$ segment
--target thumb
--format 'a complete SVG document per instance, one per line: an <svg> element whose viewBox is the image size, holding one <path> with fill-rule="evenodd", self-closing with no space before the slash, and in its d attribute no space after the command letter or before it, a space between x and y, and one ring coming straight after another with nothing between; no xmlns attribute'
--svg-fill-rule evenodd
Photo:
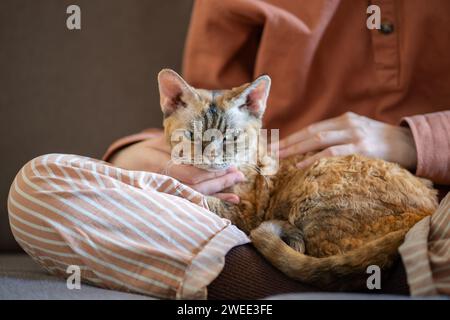
<svg viewBox="0 0 450 320"><path fill-rule="evenodd" d="M225 201L235 204L237 204L240 202L240 198L236 195L231 193L217 193L213 195L213 196Z"/></svg>

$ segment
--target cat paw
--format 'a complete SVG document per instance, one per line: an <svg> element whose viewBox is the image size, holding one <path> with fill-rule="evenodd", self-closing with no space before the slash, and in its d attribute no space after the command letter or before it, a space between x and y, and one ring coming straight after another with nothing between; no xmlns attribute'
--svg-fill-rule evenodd
<svg viewBox="0 0 450 320"><path fill-rule="evenodd" d="M260 224L257 228L252 231L250 236L252 240L257 238L259 242L267 241L267 234L274 234L280 237L285 243L296 251L300 253L305 253L306 250L302 232L299 229L288 222L280 220L269 220L271 221L266 221ZM268 246L270 244L265 244Z"/></svg>
<svg viewBox="0 0 450 320"><path fill-rule="evenodd" d="M288 240L288 245L295 250L300 253L305 253L305 244L303 240L304 239L292 239L292 238Z"/></svg>
<svg viewBox="0 0 450 320"><path fill-rule="evenodd" d="M287 222L283 222L281 226L282 230L282 239L292 248L297 251L301 253L305 253L306 250L305 243L303 239L303 234L298 228Z"/></svg>

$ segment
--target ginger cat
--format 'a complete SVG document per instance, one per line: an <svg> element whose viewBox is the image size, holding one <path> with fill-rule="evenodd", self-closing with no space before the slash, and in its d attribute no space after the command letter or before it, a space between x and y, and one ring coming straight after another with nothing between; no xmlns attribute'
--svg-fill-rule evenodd
<svg viewBox="0 0 450 320"><path fill-rule="evenodd" d="M369 265L376 265L383 269L389 268L398 255L398 248L403 241L406 233L416 222L433 213L437 206L437 194L430 181L416 177L396 164L358 155L325 158L317 161L309 167L301 170L294 166L303 156L281 160L275 175L264 175L260 173L275 166L275 161L267 156L258 161L257 166L248 165L240 160L243 151L239 150L226 157L217 157L217 152L210 152L204 157L205 161L194 165L209 170L223 169L235 164L245 175L248 180L228 190L238 195L242 201L237 205L225 202L213 197L207 197L209 208L218 215L228 219L251 237L253 245L275 266L292 278L327 289L355 289L363 285L368 276L366 270ZM261 128L261 122L270 88L270 77L261 76L253 82L230 90L213 91L192 88L173 70L163 69L158 76L162 111L165 117L164 122L165 134L174 151L178 142L172 141L174 131L181 130L193 149L195 130L205 133L209 129L215 129L224 134L222 142L212 139L201 142L201 151L206 151L209 145L214 145L213 151L221 151L227 143L237 143L241 135ZM244 151L255 154L258 148L258 144L250 143ZM237 136L229 137L228 129L236 130ZM188 160L195 160L190 154Z"/></svg>

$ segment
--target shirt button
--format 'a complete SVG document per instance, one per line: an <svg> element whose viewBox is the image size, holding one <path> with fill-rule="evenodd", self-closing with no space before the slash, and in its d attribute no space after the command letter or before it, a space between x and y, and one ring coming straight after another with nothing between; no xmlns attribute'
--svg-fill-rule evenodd
<svg viewBox="0 0 450 320"><path fill-rule="evenodd" d="M390 33L394 32L394 26L393 24L389 22L384 22L386 23L382 23L379 30L380 33L387 35L392 34Z"/></svg>

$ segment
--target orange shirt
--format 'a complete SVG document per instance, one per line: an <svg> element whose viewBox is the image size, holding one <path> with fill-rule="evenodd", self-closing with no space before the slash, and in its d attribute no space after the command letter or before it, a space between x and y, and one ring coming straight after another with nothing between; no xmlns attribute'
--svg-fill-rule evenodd
<svg viewBox="0 0 450 320"><path fill-rule="evenodd" d="M281 138L309 124L350 111L392 124L398 124L403 119L403 124L410 127L414 136L418 157L417 175L428 178L437 183L450 185L450 0L213 0L196 0L185 49L183 75L192 86L210 89L229 88L252 80L262 74L269 74L272 79L272 87L264 120L266 128L279 128ZM382 30L369 30L366 23L369 16L366 12L369 4L378 5L381 10ZM144 138L139 135L120 140L109 149L106 159L118 148Z"/></svg>
<svg viewBox="0 0 450 320"><path fill-rule="evenodd" d="M264 120L267 128L279 128L281 138L309 124L350 111L392 124L397 124L404 118L413 131L418 153L418 163L417 174L441 183L450 184L450 93L450 0L297 0L196 0L185 50L183 75L191 85L209 89L228 88L250 81L260 74L268 74L272 79L272 87ZM366 22L369 16L366 12L369 4L378 5L381 10L382 30L368 30ZM432 113L427 116L407 117Z"/></svg>

